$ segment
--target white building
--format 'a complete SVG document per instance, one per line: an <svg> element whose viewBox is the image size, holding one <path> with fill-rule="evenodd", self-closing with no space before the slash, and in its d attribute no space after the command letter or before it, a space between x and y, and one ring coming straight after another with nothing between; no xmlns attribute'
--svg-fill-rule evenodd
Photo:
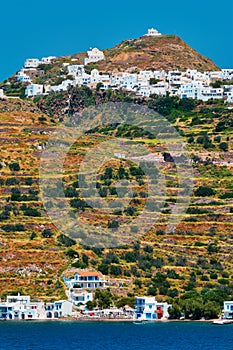
<svg viewBox="0 0 233 350"><path fill-rule="evenodd" d="M21 69L21 70L17 72L16 77L17 77L17 81L23 82L26 83L24 82L29 82L30 84L31 80L30 76L27 75L25 69Z"/></svg>
<svg viewBox="0 0 233 350"><path fill-rule="evenodd" d="M147 35L146 33L145 36L161 36L162 34L158 32L159 31L153 28L149 29L148 29Z"/></svg>
<svg viewBox="0 0 233 350"><path fill-rule="evenodd" d="M222 71L211 71L210 70L209 75L211 81L221 80L222 78Z"/></svg>
<svg viewBox="0 0 233 350"><path fill-rule="evenodd" d="M223 88L213 88L207 85L205 85L201 82L193 82L195 83L182 84L180 87L178 94L179 94L181 98L191 98L206 101L212 98L215 99L222 99L223 97Z"/></svg>
<svg viewBox="0 0 233 350"><path fill-rule="evenodd" d="M26 88L26 89L25 93L27 97L31 97L41 95L43 94L43 85L39 84L29 84Z"/></svg>
<svg viewBox="0 0 233 350"><path fill-rule="evenodd" d="M24 67L27 68L37 68L39 66L40 62L41 61L37 58L29 58L28 60L27 58L24 64Z"/></svg>
<svg viewBox="0 0 233 350"><path fill-rule="evenodd" d="M68 75L75 75L82 76L85 71L84 70L84 65L68 65L67 67Z"/></svg>
<svg viewBox="0 0 233 350"><path fill-rule="evenodd" d="M45 317L51 319L69 316L73 315L72 314L72 304L70 301L66 300L60 300L53 303L46 303L45 308Z"/></svg>
<svg viewBox="0 0 233 350"><path fill-rule="evenodd" d="M169 317L168 308L172 305L170 305L166 302L160 302L156 301L154 297L147 297L143 296L145 297L138 297L136 298L135 309L135 319L140 320L151 320L166 319Z"/></svg>
<svg viewBox="0 0 233 350"><path fill-rule="evenodd" d="M72 304L77 305L81 304L85 305L88 301L93 301L93 293L89 291L84 290L79 288L70 288L68 292L68 298L71 303L72 301Z"/></svg>
<svg viewBox="0 0 233 350"><path fill-rule="evenodd" d="M69 87L73 86L75 85L75 81L74 80L66 79L68 80L64 80L61 84L53 86L50 87L50 91L56 92L63 91L67 91Z"/></svg>
<svg viewBox="0 0 233 350"><path fill-rule="evenodd" d="M226 319L233 319L233 301L225 301L224 303L224 307L222 311L223 313L223 318Z"/></svg>
<svg viewBox="0 0 233 350"><path fill-rule="evenodd" d="M3 89L0 89L0 98L3 98L4 97L4 93Z"/></svg>
<svg viewBox="0 0 233 350"><path fill-rule="evenodd" d="M233 80L233 69L223 69L221 70L222 74L222 79L225 80Z"/></svg>
<svg viewBox="0 0 233 350"><path fill-rule="evenodd" d="M54 60L57 58L54 56L47 56L49 57L44 57L42 58L40 63L45 64L49 64Z"/></svg>
<svg viewBox="0 0 233 350"><path fill-rule="evenodd" d="M173 85L181 85L182 72L181 72L177 70L175 71L169 71L167 77L168 82Z"/></svg>
<svg viewBox="0 0 233 350"><path fill-rule="evenodd" d="M223 86L224 92L224 96L225 96L228 103L233 103L233 85L225 85Z"/></svg>
<svg viewBox="0 0 233 350"><path fill-rule="evenodd" d="M106 284L106 281L101 273L97 271L77 270L76 270L73 276L73 278L67 278L63 276L63 279L65 283L69 289L76 287L77 288L88 289L93 290L97 288L104 288Z"/></svg>
<svg viewBox="0 0 233 350"><path fill-rule="evenodd" d="M7 296L7 298L6 302L4 302L0 303L0 319L17 319L21 320L32 319L44 319L45 317L45 312L44 303L42 302L31 302L30 300L30 296L24 296L18 295L16 296Z"/></svg>
<svg viewBox="0 0 233 350"><path fill-rule="evenodd" d="M84 59L84 64L86 65L93 62L93 63L96 62L101 61L99 60L104 60L105 58L104 53L97 48L93 48L88 51L87 52L88 57Z"/></svg>

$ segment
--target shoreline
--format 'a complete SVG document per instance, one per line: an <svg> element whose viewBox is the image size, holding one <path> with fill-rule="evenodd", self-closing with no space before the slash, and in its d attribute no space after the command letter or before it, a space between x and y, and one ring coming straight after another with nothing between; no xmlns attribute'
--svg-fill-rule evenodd
<svg viewBox="0 0 233 350"><path fill-rule="evenodd" d="M0 322L31 322L84 322L114 322L112 323L121 322L121 323L125 322L130 323L128 322L135 323L140 323L145 324L145 323L149 324L154 323L152 324L159 323L196 323L194 322L203 323L212 323L216 321L219 321L219 319L203 320L205 319L197 320L189 320L191 319L180 320L176 319L162 320L139 321L134 319L127 319L121 318L117 319L111 318L83 318L63 317L65 318L49 319L36 319L16 320L18 319L13 320L9 320L1 319Z"/></svg>

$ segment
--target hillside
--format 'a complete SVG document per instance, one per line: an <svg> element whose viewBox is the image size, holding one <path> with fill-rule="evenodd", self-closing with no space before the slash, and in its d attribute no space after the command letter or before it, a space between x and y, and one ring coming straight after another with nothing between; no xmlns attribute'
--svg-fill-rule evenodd
<svg viewBox="0 0 233 350"><path fill-rule="evenodd" d="M182 71L186 70L187 68L196 69L200 71L217 70L218 68L214 62L200 54L192 48L179 37L174 35L163 35L157 37L143 36L136 39L126 40L117 45L112 48L104 50L106 60L95 63L95 68L96 68L103 72L120 71L129 71L133 72L141 70L147 70L151 69L158 70L169 70L178 69ZM74 56L80 59L84 56L78 54Z"/></svg>
<svg viewBox="0 0 233 350"><path fill-rule="evenodd" d="M61 277L62 272L70 267L92 267L101 271L113 280L111 291L124 296L131 296L148 293L162 299L176 298L187 291L216 290L222 294L221 298L230 298L232 294L232 242L233 211L232 194L232 128L233 112L220 101L207 103L193 102L187 105L176 98L151 98L147 101L122 92L96 92L85 87L73 89L67 93L57 93L31 101L1 101L0 106L1 149L0 192L1 199L0 232L0 249L1 253L0 270L0 292L2 296L8 293L17 291L46 299L64 297L64 287ZM143 236L140 243L133 242L124 247L104 250L82 246L63 236L56 230L46 213L39 198L38 187L39 166L41 150L58 123L59 110L66 114L81 110L86 106L109 101L127 101L144 104L165 115L188 141L190 151L194 160L194 190L192 200L184 219L173 233L165 234L166 220L170 214L176 194L176 180L174 165L168 162L164 162L164 171L167 177L167 199L162 215L152 230ZM141 142L162 155L163 147L158 144L157 140L149 139L138 131L130 128L120 129L117 126L96 131L78 140L68 155L65 163L64 182L66 197L74 213L79 209L80 194L77 181L78 165L74 158L77 153L80 159L97 143L110 138L115 135ZM104 197L115 198L114 185L120 170L122 163L114 161L105 165L113 169L112 181L107 178L106 166L99 170L102 179L99 184ZM106 226L113 222L127 219L137 214L126 212L102 217L89 208L85 208L82 215L83 219ZM131 204L136 213L144 203L143 175L140 184L136 185L138 196ZM137 181L130 169L130 164L124 163L125 172L130 174L130 178ZM123 287L119 292L118 281L124 282Z"/></svg>

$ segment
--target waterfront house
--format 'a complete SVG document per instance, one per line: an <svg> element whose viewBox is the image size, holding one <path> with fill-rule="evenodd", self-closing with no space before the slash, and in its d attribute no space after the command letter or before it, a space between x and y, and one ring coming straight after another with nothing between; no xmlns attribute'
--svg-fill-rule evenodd
<svg viewBox="0 0 233 350"><path fill-rule="evenodd" d="M151 320L166 319L169 317L168 308L172 305L170 305L166 302L160 302L156 301L154 297L150 297L144 296L142 297L138 297L136 298L135 309L135 319L142 320Z"/></svg>
<svg viewBox="0 0 233 350"><path fill-rule="evenodd" d="M73 278L68 278L64 276L63 275L63 279L68 288L74 288L74 286L77 288L88 289L93 290L97 288L105 288L106 282L103 275L99 272L97 271L79 270L71 271L69 272L73 274Z"/></svg>
<svg viewBox="0 0 233 350"><path fill-rule="evenodd" d="M89 291L83 290L85 289L75 288L70 288L68 292L68 299L73 303L71 304L78 305L82 304L84 305L89 301L93 301L93 293Z"/></svg>
<svg viewBox="0 0 233 350"><path fill-rule="evenodd" d="M233 301L225 301L224 303L224 307L222 311L223 313L223 318L226 319L233 319Z"/></svg>
<svg viewBox="0 0 233 350"><path fill-rule="evenodd" d="M65 317L73 315L72 314L72 304L70 301L66 300L61 300L53 302L47 303L46 302L45 308L46 318L52 319L57 318Z"/></svg>
<svg viewBox="0 0 233 350"><path fill-rule="evenodd" d="M0 319L17 319L21 320L32 319L44 319L45 317L45 312L44 303L42 302L31 302L30 300L30 296L24 296L19 294L16 296L7 296L6 302L1 302L0 305Z"/></svg>

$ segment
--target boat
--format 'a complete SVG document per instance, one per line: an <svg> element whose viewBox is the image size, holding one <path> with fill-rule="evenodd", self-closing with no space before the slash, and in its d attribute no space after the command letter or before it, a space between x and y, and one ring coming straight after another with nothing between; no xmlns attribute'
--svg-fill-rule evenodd
<svg viewBox="0 0 233 350"><path fill-rule="evenodd" d="M216 320L211 323L217 325L218 325L233 324L233 319L218 319L220 320Z"/></svg>

